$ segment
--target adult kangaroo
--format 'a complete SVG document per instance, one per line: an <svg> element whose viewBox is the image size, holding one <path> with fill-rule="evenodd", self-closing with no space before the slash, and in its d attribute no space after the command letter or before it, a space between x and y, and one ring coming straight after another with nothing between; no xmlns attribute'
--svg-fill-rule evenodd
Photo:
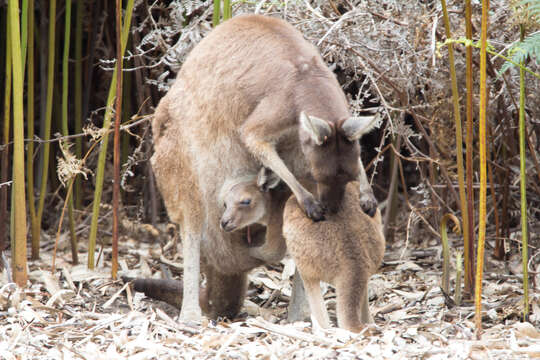
<svg viewBox="0 0 540 360"><path fill-rule="evenodd" d="M236 17L220 25L195 47L185 61L174 84L157 107L153 124L155 151L151 161L170 219L179 224L183 245L184 267L184 291L181 314L182 321L200 319L199 294L200 259L207 279L207 295L210 308L209 316L235 316L242 304L247 283L246 272L264 262L249 255L249 250L240 233L224 233L220 228L219 190L225 178L256 173L262 165L270 169L286 183L309 218L315 221L324 220L324 210L336 211L348 182L358 180L360 184L360 203L365 213L372 214L376 211L376 202L360 159L359 137L374 122L374 117L351 117L346 98L333 74L326 66L315 47L304 39L296 29L280 19L254 15ZM317 198L303 187L298 179L313 179L317 185Z"/></svg>

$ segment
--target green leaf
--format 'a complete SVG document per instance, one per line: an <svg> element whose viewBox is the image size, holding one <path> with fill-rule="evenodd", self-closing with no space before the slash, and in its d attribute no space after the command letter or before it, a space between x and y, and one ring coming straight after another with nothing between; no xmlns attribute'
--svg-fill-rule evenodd
<svg viewBox="0 0 540 360"><path fill-rule="evenodd" d="M540 0L522 0L519 4L525 8L526 7L528 8L527 9L530 13L531 17L540 17Z"/></svg>
<svg viewBox="0 0 540 360"><path fill-rule="evenodd" d="M508 55L511 60L515 63L525 62L528 57L535 58L537 64L540 64L540 31L525 38L522 42L518 42L514 45L508 50ZM499 71L499 75L501 75L510 68L513 64L507 61L506 61ZM527 1L533 1L531 0L524 0Z"/></svg>

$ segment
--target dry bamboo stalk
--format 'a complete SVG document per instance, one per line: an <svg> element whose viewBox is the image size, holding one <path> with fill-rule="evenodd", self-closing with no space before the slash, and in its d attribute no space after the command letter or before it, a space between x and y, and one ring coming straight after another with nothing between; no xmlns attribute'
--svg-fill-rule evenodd
<svg viewBox="0 0 540 360"><path fill-rule="evenodd" d="M486 129L487 107L487 83L486 79L487 57L487 37L489 0L482 0L482 7L481 43L480 56L480 94L479 117L479 139L480 169L479 219L478 246L475 288L475 311L476 337L480 340L482 327L481 306L482 282L484 259L484 250L486 230L486 199L487 187L486 164Z"/></svg>

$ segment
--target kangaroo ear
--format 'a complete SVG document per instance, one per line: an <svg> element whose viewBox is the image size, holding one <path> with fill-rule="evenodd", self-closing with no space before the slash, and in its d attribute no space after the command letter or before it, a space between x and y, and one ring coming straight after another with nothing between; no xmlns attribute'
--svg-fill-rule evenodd
<svg viewBox="0 0 540 360"><path fill-rule="evenodd" d="M302 111L300 115L300 123L303 130L306 131L317 145L322 145L332 134L332 128L329 123L325 120L318 118L314 116L309 116Z"/></svg>
<svg viewBox="0 0 540 360"><path fill-rule="evenodd" d="M374 128L378 126L380 118L380 114L378 113L372 116L358 116L352 117L343 122L341 126L341 131L346 138L350 141L354 141L359 139L363 135L369 132Z"/></svg>
<svg viewBox="0 0 540 360"><path fill-rule="evenodd" d="M264 192L268 192L269 190L274 188L278 186L278 185L281 180L275 173L266 167L262 167L258 174L257 181L257 185L260 191Z"/></svg>

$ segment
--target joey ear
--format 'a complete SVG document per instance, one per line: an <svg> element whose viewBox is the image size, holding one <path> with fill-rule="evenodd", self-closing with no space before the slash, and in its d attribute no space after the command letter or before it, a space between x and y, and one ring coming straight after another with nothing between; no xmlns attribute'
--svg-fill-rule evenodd
<svg viewBox="0 0 540 360"><path fill-rule="evenodd" d="M257 181L257 186L261 192L267 192L271 189L276 188L281 180L274 172L269 169L265 167L261 167L261 168L258 174Z"/></svg>
<svg viewBox="0 0 540 360"><path fill-rule="evenodd" d="M313 116L307 115L303 110L300 114L300 123L303 130L306 131L317 145L322 145L332 134L332 128L330 124L326 120Z"/></svg>
<svg viewBox="0 0 540 360"><path fill-rule="evenodd" d="M377 127L380 119L380 114L378 113L372 116L359 116L351 117L343 122L341 126L341 130L344 136L350 141L354 141L359 139L363 135L369 132L374 128Z"/></svg>

